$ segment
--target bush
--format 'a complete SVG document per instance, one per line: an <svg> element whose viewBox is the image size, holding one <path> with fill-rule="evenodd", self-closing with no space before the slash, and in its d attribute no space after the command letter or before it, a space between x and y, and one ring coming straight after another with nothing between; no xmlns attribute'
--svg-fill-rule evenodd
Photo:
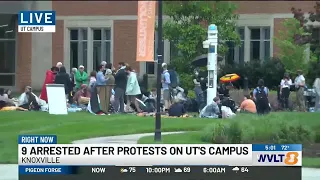
<svg viewBox="0 0 320 180"><path fill-rule="evenodd" d="M201 141L214 144L224 144L257 143L266 143L289 144L307 144L311 143L315 141L319 141L320 135L315 134L313 131L304 126L300 124L292 123L294 124L288 124L288 122L283 122L275 120L268 120L271 119L277 118L270 115L263 119L257 117L257 121L253 120L248 122L246 121L232 121L228 123L221 122L215 123L210 125L203 130L201 136Z"/></svg>
<svg viewBox="0 0 320 180"><path fill-rule="evenodd" d="M308 69L308 73L306 75L306 81L310 88L311 85L312 86L314 81L318 74L319 76L320 74L320 60L319 62L315 61L314 62L310 62Z"/></svg>
<svg viewBox="0 0 320 180"><path fill-rule="evenodd" d="M202 132L201 136L201 140L204 142L215 144L219 144L228 143L236 144L250 142L251 138L254 137L253 133L253 129L245 123L241 123L237 121L233 121L228 124L221 122L212 124L205 128Z"/></svg>
<svg viewBox="0 0 320 180"><path fill-rule="evenodd" d="M264 79L265 83L265 85L271 89L275 89L279 84L281 79L285 73L285 69L283 65L278 58L272 58L269 60L265 61L257 60L253 60L248 62L243 65L237 64L230 66L231 65L226 65L221 67L218 76L220 77L226 74L235 73L237 74L242 78L236 82L233 83L235 87L239 88L243 88L244 78L245 77L249 78L248 79L248 84L249 88L253 88L257 87L257 83L260 78Z"/></svg>
<svg viewBox="0 0 320 180"><path fill-rule="evenodd" d="M237 121L232 121L229 128L228 129L229 132L228 133L229 138L230 142L231 143L238 144L242 143L243 135L243 131L239 122Z"/></svg>
<svg viewBox="0 0 320 180"><path fill-rule="evenodd" d="M229 126L224 123L220 122L212 124L205 128L201 135L201 140L204 142L215 144L225 144L229 142L228 138L228 134L229 130L228 131Z"/></svg>
<svg viewBox="0 0 320 180"><path fill-rule="evenodd" d="M304 126L300 124L294 124L282 123L280 124L280 128L274 135L274 142L278 144L305 144L309 143L314 142L314 137L313 131Z"/></svg>
<svg viewBox="0 0 320 180"><path fill-rule="evenodd" d="M180 82L180 86L183 88L188 90L189 91L193 90L194 88L193 77L194 79L193 74L181 73L180 75L179 73Z"/></svg>

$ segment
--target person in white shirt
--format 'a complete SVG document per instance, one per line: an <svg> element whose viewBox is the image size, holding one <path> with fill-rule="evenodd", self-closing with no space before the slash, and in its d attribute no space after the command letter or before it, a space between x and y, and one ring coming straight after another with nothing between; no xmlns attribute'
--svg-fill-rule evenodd
<svg viewBox="0 0 320 180"><path fill-rule="evenodd" d="M316 95L315 106L315 110L316 112L320 112L320 74L318 74L317 77L314 82L313 87L315 91Z"/></svg>
<svg viewBox="0 0 320 180"><path fill-rule="evenodd" d="M292 84L292 80L290 78L288 73L285 73L283 78L280 83L280 94L282 101L282 107L285 109L289 109L289 100L290 92L290 88Z"/></svg>
<svg viewBox="0 0 320 180"><path fill-rule="evenodd" d="M298 70L297 72L298 76L295 79L296 96L297 100L297 110L300 111L304 112L306 111L305 100L304 94L305 84L305 79L303 75L301 70Z"/></svg>

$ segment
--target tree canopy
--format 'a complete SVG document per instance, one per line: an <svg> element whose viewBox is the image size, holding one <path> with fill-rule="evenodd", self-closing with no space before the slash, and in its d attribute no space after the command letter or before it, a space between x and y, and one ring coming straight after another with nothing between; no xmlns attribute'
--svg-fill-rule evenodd
<svg viewBox="0 0 320 180"><path fill-rule="evenodd" d="M287 19L283 22L284 28L285 26L284 30L280 30L279 33L278 37L274 37L275 43L278 47L280 51L278 55L281 61L284 65L287 71L290 72L296 72L297 69L300 69L306 72L308 68L308 64L307 62L316 60L316 58L313 53L309 50L309 45L310 44L306 43L297 42L297 37L303 37L308 36L311 34L307 32L306 33L305 29L301 26L299 20L298 20L294 18L289 18L291 19Z"/></svg>
<svg viewBox="0 0 320 180"><path fill-rule="evenodd" d="M230 2L214 1L164 1L164 14L169 16L169 20L166 21L163 26L163 30L164 38L169 40L175 47L171 53L177 55L170 62L174 64L178 71L187 72L189 65L193 58L208 52L203 47L202 43L207 39L207 33L208 25L213 24L217 25L219 42L218 47L218 54L223 55L229 50L225 41L232 41L239 45L241 39L236 31L236 20L238 19L238 15L233 13L236 9L236 5Z"/></svg>

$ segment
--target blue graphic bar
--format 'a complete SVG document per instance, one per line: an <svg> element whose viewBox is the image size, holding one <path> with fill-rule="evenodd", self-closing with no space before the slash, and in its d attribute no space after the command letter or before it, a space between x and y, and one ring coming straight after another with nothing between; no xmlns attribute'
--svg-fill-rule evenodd
<svg viewBox="0 0 320 180"><path fill-rule="evenodd" d="M55 135L19 135L18 138L18 144L57 144L57 136Z"/></svg>
<svg viewBox="0 0 320 180"><path fill-rule="evenodd" d="M252 147L252 151L302 151L302 144L253 144Z"/></svg>
<svg viewBox="0 0 320 180"><path fill-rule="evenodd" d="M47 174L45 175L52 174L59 174L59 175L63 174L67 175L68 174L73 174L74 168L71 166L32 166L28 165L30 166L19 166L19 173L20 175L25 174L31 175L32 174Z"/></svg>

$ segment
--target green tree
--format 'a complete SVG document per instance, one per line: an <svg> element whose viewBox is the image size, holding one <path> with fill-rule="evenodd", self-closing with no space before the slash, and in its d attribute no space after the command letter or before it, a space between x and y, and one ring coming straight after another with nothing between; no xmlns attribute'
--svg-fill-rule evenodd
<svg viewBox="0 0 320 180"><path fill-rule="evenodd" d="M173 56L170 64L177 68L178 72L190 73L191 71L190 64L193 58L197 57L199 55L207 53L207 50L203 48L202 42L207 39L207 29L209 24L215 24L218 28L218 36L219 40L218 53L223 56L228 50L228 48L225 41L232 41L239 45L240 39L238 34L236 31L236 20L238 19L238 15L234 13L236 6L230 2L212 1L164 1L164 14L170 17L163 25L163 30L164 38L169 40L174 47L170 49Z"/></svg>
<svg viewBox="0 0 320 180"><path fill-rule="evenodd" d="M300 69L307 73L308 69L308 62L316 61L316 56L310 51L308 51L309 47L309 43L301 43L297 41L297 38L310 35L300 24L299 20L292 18L287 19L283 22L284 30L280 30L278 37L274 37L275 44L277 45L280 51L278 55L279 58L284 65L287 71L293 73L298 69Z"/></svg>

